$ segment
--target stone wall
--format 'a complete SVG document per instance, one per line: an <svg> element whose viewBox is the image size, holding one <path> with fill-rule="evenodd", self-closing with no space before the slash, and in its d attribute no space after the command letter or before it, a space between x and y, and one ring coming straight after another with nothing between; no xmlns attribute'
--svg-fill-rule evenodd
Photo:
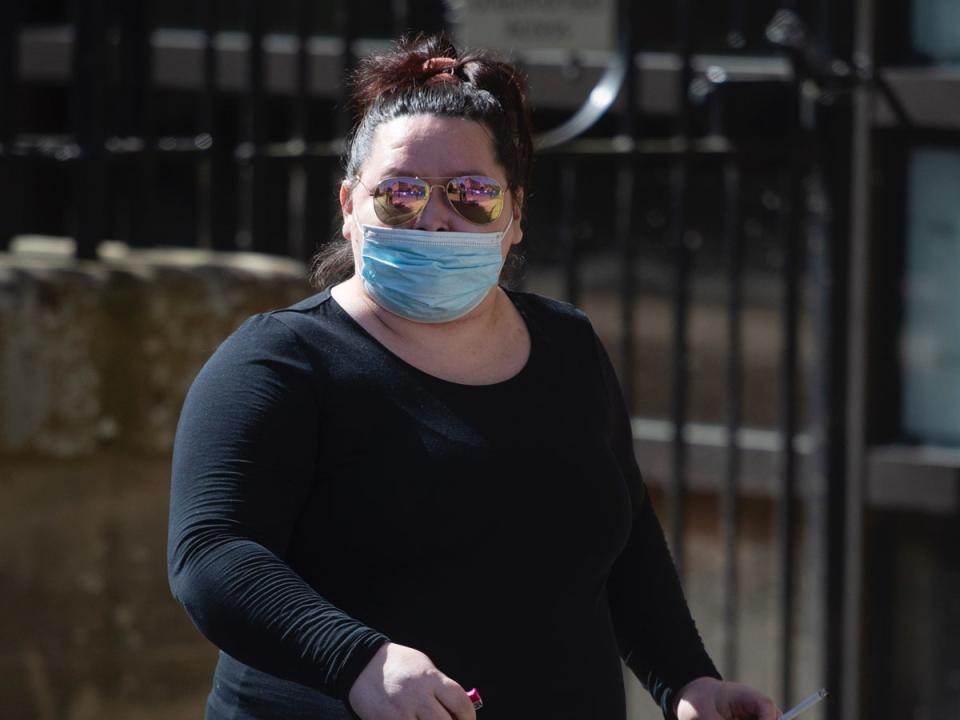
<svg viewBox="0 0 960 720"><path fill-rule="evenodd" d="M201 716L216 651L195 629L170 594L166 579L165 552L171 444L182 400L198 369L221 341L250 314L292 303L310 294L301 264L254 255L167 249L136 251L105 244L98 262L74 262L68 242L22 238L13 253L0 254L0 580L9 611L0 614L0 702L5 720L155 720ZM745 500L739 554L741 568L740 679L774 693L777 652L771 498ZM688 517L688 596L709 650L718 657L724 635L720 592L722 569L716 497L693 496ZM810 685L816 620L803 608L798 624L799 688ZM632 720L657 720L659 713L633 678L627 677ZM613 322L597 309L601 299L587 298L600 332ZM647 338L646 354L665 354L655 338ZM662 496L654 493L662 517ZM665 479L649 477L655 487Z"/></svg>
<svg viewBox="0 0 960 720"><path fill-rule="evenodd" d="M197 632L171 596L166 582L165 549L171 446L180 407L192 379L216 346L249 315L294 302L310 294L302 264L250 254L220 254L191 250L125 251L122 247L105 245L100 262L74 262L68 242L31 238L19 242L15 253L0 254L0 547L0 580L7 609L0 617L0 705L7 720L157 719L201 716L216 651Z"/></svg>

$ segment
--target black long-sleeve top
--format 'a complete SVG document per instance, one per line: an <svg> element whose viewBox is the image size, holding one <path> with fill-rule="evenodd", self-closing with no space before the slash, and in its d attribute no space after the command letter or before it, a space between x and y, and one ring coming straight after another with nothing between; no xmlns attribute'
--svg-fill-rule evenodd
<svg viewBox="0 0 960 720"><path fill-rule="evenodd" d="M665 710L680 687L697 676L718 676L690 617L676 573L633 454L630 424L613 369L586 316L569 305L522 292L508 294L528 325L531 355L518 375L494 385L470 386L437 379L400 360L360 327L325 291L285 309L251 317L223 343L201 370L185 401L175 441L168 552L170 587L200 631L222 650L206 712L208 719L350 718L346 696L358 675L386 639L426 652L441 672L484 696L481 720L539 717L578 720L624 720L621 656Z"/></svg>

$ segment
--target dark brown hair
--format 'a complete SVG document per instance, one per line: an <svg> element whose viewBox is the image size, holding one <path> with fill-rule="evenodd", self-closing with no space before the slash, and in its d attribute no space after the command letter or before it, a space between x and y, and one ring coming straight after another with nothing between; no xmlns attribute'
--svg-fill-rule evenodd
<svg viewBox="0 0 960 720"><path fill-rule="evenodd" d="M428 36L418 35L401 39L390 52L368 56L361 60L350 80L355 123L347 139L343 159L345 177L350 180L357 176L370 151L376 129L382 124L399 117L414 115L430 115L465 118L484 124L492 134L496 158L506 172L508 187L517 203L522 203L529 180L533 149L530 116L526 100L526 84L516 67L481 51L460 54L445 34ZM315 288L323 288L345 280L354 272L353 257L349 243L341 236L326 246L312 260L310 279ZM503 273L508 276L518 271L520 263L512 249Z"/></svg>

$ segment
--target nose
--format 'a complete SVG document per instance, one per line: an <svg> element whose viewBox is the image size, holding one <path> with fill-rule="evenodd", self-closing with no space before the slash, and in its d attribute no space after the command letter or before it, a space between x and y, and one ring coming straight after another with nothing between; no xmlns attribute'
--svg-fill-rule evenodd
<svg viewBox="0 0 960 720"><path fill-rule="evenodd" d="M416 219L415 229L433 231L450 230L450 215L451 211L445 199L445 187L435 186L430 189L430 195L427 203Z"/></svg>

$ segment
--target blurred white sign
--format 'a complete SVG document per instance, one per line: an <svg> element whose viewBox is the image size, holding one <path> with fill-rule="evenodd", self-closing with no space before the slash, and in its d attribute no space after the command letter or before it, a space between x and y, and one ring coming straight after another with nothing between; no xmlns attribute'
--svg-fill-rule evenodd
<svg viewBox="0 0 960 720"><path fill-rule="evenodd" d="M510 54L529 49L556 49L576 51L589 50L610 51L614 49L614 21L616 0L449 0L452 20L459 42L466 47L490 49Z"/></svg>

